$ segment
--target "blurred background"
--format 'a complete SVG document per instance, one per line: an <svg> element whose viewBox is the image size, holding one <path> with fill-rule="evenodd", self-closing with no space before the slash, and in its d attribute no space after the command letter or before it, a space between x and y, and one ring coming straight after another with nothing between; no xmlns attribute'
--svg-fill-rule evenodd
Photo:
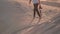
<svg viewBox="0 0 60 34"><path fill-rule="evenodd" d="M0 0L0 34L60 34L60 0L39 0L41 1L42 11L41 9L42 14L42 18L41 19L39 23L38 20L40 18L35 18L35 19L32 23L31 21L33 18L33 6L32 2L29 6L29 0ZM38 17L37 14L36 17Z"/></svg>

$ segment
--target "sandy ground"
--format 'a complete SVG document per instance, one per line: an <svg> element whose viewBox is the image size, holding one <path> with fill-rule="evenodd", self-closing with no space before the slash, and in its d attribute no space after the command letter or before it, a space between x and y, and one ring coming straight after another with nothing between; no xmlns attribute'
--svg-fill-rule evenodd
<svg viewBox="0 0 60 34"><path fill-rule="evenodd" d="M60 3L55 2L57 3L53 2L43 1L41 1L42 8L44 8L40 11L42 11L42 19L41 19L39 23L38 21L39 19L37 15L36 16L35 20L32 22L31 23L33 16L33 5L31 4L30 6L27 1L28 0L0 0L0 34L60 34L60 28L59 30L60 26Z"/></svg>

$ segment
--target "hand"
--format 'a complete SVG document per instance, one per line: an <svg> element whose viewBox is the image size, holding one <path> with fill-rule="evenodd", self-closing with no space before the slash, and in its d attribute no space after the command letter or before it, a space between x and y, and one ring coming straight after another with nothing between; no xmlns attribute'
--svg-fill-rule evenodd
<svg viewBox="0 0 60 34"><path fill-rule="evenodd" d="M31 2L28 3L31 4Z"/></svg>
<svg viewBox="0 0 60 34"><path fill-rule="evenodd" d="M40 2L39 4L39 9L42 9Z"/></svg>
<svg viewBox="0 0 60 34"><path fill-rule="evenodd" d="M31 4L31 0L29 0L29 4Z"/></svg>
<svg viewBox="0 0 60 34"><path fill-rule="evenodd" d="M42 8L40 4L39 9L43 9Z"/></svg>

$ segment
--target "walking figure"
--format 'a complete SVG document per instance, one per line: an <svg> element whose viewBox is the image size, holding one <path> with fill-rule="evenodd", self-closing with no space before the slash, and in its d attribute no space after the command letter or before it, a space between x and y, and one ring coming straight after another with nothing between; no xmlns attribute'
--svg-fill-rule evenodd
<svg viewBox="0 0 60 34"><path fill-rule="evenodd" d="M33 2L34 9L34 13L33 18L31 22L34 20L36 14L36 12L39 17L39 21L37 22L40 22L41 16L41 10L39 11L38 9L42 9L40 2L40 0L34 0L29 0L29 4L31 4L31 1ZM38 7L39 7L40 8L38 8Z"/></svg>
<svg viewBox="0 0 60 34"><path fill-rule="evenodd" d="M41 9L43 9L41 7L40 0L34 0L29 0L29 4L31 4L31 1L33 2L34 9L34 13L33 17L35 18L36 13L37 11L37 15L40 17L38 18L41 18L40 11L39 13L38 6L40 10Z"/></svg>

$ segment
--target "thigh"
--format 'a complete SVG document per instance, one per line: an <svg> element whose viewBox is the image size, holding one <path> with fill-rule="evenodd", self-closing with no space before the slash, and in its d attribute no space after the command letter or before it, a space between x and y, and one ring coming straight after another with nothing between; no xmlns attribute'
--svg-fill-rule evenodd
<svg viewBox="0 0 60 34"><path fill-rule="evenodd" d="M34 4L34 9L37 9L38 7L38 3Z"/></svg>

